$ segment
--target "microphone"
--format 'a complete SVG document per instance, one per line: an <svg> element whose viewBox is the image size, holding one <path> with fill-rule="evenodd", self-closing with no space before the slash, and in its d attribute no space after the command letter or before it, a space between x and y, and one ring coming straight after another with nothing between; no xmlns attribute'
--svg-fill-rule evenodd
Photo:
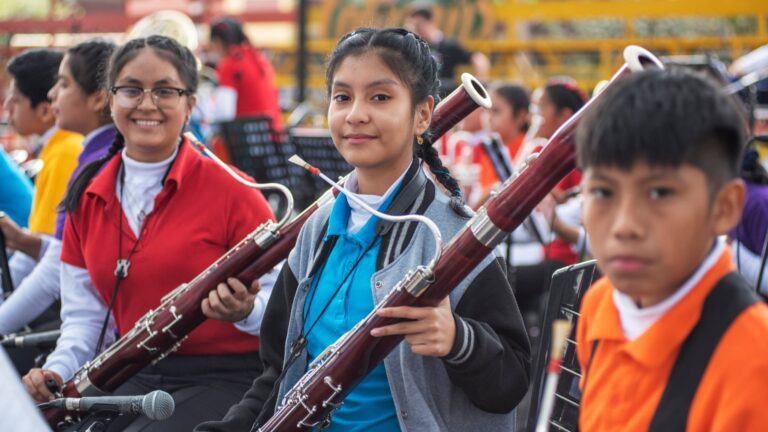
<svg viewBox="0 0 768 432"><path fill-rule="evenodd" d="M105 411L116 412L120 414L138 414L143 415L152 420L165 420L173 414L175 407L174 399L165 391L157 390L145 395L129 396L108 396L73 398L61 398L38 405L39 409L58 408L70 411L90 412Z"/></svg>
<svg viewBox="0 0 768 432"><path fill-rule="evenodd" d="M53 330L33 333L29 332L17 334L10 334L0 341L0 345L6 348L10 348L14 347L19 348L32 347L45 348L54 348L58 339L61 334L61 330Z"/></svg>

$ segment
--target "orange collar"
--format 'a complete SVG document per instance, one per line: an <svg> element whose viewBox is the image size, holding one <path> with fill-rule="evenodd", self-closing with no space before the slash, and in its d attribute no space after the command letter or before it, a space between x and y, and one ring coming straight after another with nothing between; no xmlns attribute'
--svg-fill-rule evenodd
<svg viewBox="0 0 768 432"><path fill-rule="evenodd" d="M600 295L593 319L587 330L587 341L591 343L596 340L609 340L624 342L622 349L639 362L649 367L658 366L676 353L695 325L699 320L704 301L716 284L726 275L735 269L731 258L730 247L726 249L717 261L702 278L694 289L668 311L644 333L633 341L627 341L622 329L618 311L614 305L612 295L614 288L605 276L589 289L600 289Z"/></svg>

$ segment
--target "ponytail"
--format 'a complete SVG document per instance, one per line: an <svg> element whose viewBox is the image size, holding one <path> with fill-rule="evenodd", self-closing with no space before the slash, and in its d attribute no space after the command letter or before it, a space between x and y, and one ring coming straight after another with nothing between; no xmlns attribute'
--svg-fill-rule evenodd
<svg viewBox="0 0 768 432"><path fill-rule="evenodd" d="M467 209L457 180L451 175L449 171L443 164L436 149L434 148L432 140L428 133L423 135L423 143L419 145L415 145L415 155L425 162L437 180L449 193L451 197L450 204L451 208L459 214L468 217L472 215Z"/></svg>
<svg viewBox="0 0 768 432"><path fill-rule="evenodd" d="M85 166L72 183L62 203L62 207L69 213L73 213L78 208L80 200L87 187L91 181L106 163L118 153L124 146L124 136L117 130L114 140L107 153L101 158Z"/></svg>

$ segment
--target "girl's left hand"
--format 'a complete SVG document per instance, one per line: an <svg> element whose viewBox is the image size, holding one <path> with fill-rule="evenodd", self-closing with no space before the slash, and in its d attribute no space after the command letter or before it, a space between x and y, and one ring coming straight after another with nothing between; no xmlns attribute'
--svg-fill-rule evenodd
<svg viewBox="0 0 768 432"><path fill-rule="evenodd" d="M220 283L215 290L210 291L208 298L204 299L201 306L204 314L208 318L233 322L237 322L246 318L254 308L254 300L260 289L258 280L254 281L249 289L236 278L231 277L227 279L227 283Z"/></svg>
<svg viewBox="0 0 768 432"><path fill-rule="evenodd" d="M383 308L377 311L377 316L392 318L401 318L409 320L399 323L373 329L370 334L377 337L395 335L405 335L405 341L409 343L412 351L416 354L427 356L443 357L449 354L453 346L456 334L455 319L447 296L437 307L403 307Z"/></svg>

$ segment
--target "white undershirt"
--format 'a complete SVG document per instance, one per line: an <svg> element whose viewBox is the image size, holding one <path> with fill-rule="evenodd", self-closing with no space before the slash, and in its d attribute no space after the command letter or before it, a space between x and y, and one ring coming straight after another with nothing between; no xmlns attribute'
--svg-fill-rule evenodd
<svg viewBox="0 0 768 432"><path fill-rule="evenodd" d="M154 200L162 189L162 181L170 165L178 153L178 146L169 158L162 161L149 163L136 161L128 156L125 149L121 152L124 174L124 190L121 191L121 181L116 181L116 195L120 201L123 211L134 234L138 237L143 222L154 206Z"/></svg>
<svg viewBox="0 0 768 432"><path fill-rule="evenodd" d="M713 248L698 268L686 282L672 295L658 304L644 308L639 308L632 298L614 288L612 297L614 304L618 311L624 335L629 341L633 341L642 335L661 317L693 290L703 277L715 264L719 260L726 248L725 238L718 238Z"/></svg>
<svg viewBox="0 0 768 432"><path fill-rule="evenodd" d="M371 207L377 210L383 201L392 194L406 174L410 164L401 174L382 196L377 195L361 194L357 193L358 187L357 174L354 170L345 182L344 187L346 192L359 198ZM353 234L360 230L367 222L372 214L361 206L350 199L348 201L351 211L347 226L347 232Z"/></svg>

